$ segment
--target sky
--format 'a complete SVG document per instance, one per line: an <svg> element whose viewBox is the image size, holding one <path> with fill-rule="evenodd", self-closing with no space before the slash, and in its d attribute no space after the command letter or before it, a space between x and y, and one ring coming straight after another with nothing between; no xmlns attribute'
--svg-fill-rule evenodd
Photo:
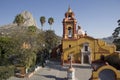
<svg viewBox="0 0 120 80"><path fill-rule="evenodd" d="M75 17L77 21L77 25L80 25L84 31L87 31L87 34L92 37L97 38L101 38L111 36L114 31L115 28L118 27L117 20L120 19L120 0L0 0L0 26L12 23L16 15L22 12L23 11L29 11L33 16L36 20L36 22L39 28L41 28L41 25L39 20L41 16L45 16L46 18L46 22L43 29L46 30L50 29L50 27L47 21L49 17L53 17L54 19L54 23L52 26L52 30L54 30L57 35L62 36L63 34L63 28L62 21L65 16L64 17L65 12L67 12L69 6L70 6L75 15Z"/></svg>

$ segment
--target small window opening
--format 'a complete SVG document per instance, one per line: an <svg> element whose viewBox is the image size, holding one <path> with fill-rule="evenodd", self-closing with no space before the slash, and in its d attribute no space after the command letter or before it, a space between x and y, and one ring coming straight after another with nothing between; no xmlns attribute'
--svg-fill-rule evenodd
<svg viewBox="0 0 120 80"><path fill-rule="evenodd" d="M88 46L85 46L85 51L88 51Z"/></svg>
<svg viewBox="0 0 120 80"><path fill-rule="evenodd" d="M71 48L71 45L69 45L69 48Z"/></svg>

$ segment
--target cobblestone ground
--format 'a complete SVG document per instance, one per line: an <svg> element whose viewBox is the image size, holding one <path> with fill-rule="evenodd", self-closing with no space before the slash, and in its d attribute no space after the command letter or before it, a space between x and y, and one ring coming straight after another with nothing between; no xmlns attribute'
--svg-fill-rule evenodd
<svg viewBox="0 0 120 80"><path fill-rule="evenodd" d="M67 74L68 65L62 66L61 66L59 62L55 62L52 61L48 62L45 68L42 68L35 72L33 76L29 78L20 78L12 77L9 79L7 80L66 80ZM85 65L75 64L73 66L75 69L75 74L76 80L89 80L89 79L91 75L92 70L91 69L89 65Z"/></svg>

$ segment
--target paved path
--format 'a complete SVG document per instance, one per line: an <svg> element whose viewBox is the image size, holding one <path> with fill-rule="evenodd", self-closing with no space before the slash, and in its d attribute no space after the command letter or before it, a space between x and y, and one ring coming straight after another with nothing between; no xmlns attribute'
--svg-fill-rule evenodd
<svg viewBox="0 0 120 80"><path fill-rule="evenodd" d="M9 79L7 80L66 80L67 74L68 65L62 66L58 63L60 62L49 62L46 67L41 69L36 72L35 73L32 77L28 78L20 78L12 77ZM75 69L75 74L76 80L89 80L89 79L91 75L91 71L92 73L90 66L88 65L79 65L81 64L77 65L79 64L74 64L73 66Z"/></svg>

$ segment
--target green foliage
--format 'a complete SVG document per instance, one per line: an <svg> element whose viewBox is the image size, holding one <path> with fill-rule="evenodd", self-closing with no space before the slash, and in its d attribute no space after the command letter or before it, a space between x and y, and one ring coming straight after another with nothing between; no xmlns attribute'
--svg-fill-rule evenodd
<svg viewBox="0 0 120 80"><path fill-rule="evenodd" d="M119 34L120 30L120 27L117 27L114 31L114 33L112 34L114 38L117 38Z"/></svg>
<svg viewBox="0 0 120 80"><path fill-rule="evenodd" d="M36 32L36 28L37 30L36 26L29 26L28 29L28 31L32 33Z"/></svg>
<svg viewBox="0 0 120 80"><path fill-rule="evenodd" d="M118 23L118 27L116 28L115 29L113 34L112 34L114 38L115 38L113 42L116 46L117 47L117 51L119 51L120 49L120 41L119 37L120 31L120 19L116 22Z"/></svg>
<svg viewBox="0 0 120 80"><path fill-rule="evenodd" d="M0 66L0 80L5 80L12 76L14 76L14 71L15 67L13 66Z"/></svg>
<svg viewBox="0 0 120 80"><path fill-rule="evenodd" d="M120 25L120 19L117 21L118 25L119 27Z"/></svg>
<svg viewBox="0 0 120 80"><path fill-rule="evenodd" d="M48 20L49 25L52 25L54 22L54 18L50 17ZM51 30L51 27L50 28Z"/></svg>
<svg viewBox="0 0 120 80"><path fill-rule="evenodd" d="M17 58L18 64L22 66L26 66L24 67L28 68L35 65L36 61L36 55L33 51L26 49L21 49L21 52Z"/></svg>
<svg viewBox="0 0 120 80"><path fill-rule="evenodd" d="M45 24L46 20L45 16L41 16L40 19L41 27L43 30L43 25Z"/></svg>
<svg viewBox="0 0 120 80"><path fill-rule="evenodd" d="M13 45L14 43L14 41L12 41L12 38L6 37L0 37L0 65L8 65L9 64L9 60L8 60L11 55L15 54L15 51L13 49L17 46Z"/></svg>
<svg viewBox="0 0 120 80"><path fill-rule="evenodd" d="M48 23L51 25L54 23L54 19L51 17L48 19Z"/></svg>
<svg viewBox="0 0 120 80"><path fill-rule="evenodd" d="M111 66L115 67L115 68L120 70L120 61L119 54L115 53L114 54L107 56L105 59Z"/></svg>
<svg viewBox="0 0 120 80"><path fill-rule="evenodd" d="M55 32L51 30L47 30L45 33L45 38L46 46L47 50L52 50L55 46L56 48L56 44L57 46L59 41L58 36L54 33Z"/></svg>
<svg viewBox="0 0 120 80"><path fill-rule="evenodd" d="M116 50L119 51L120 51L120 39L114 39L113 43L116 45Z"/></svg>
<svg viewBox="0 0 120 80"><path fill-rule="evenodd" d="M43 26L43 25L46 21L46 20L45 16L41 16L40 19L41 26Z"/></svg>
<svg viewBox="0 0 120 80"><path fill-rule="evenodd" d="M20 14L16 15L16 16L13 23L17 23L18 25L18 26L22 24L24 24L25 20L23 16Z"/></svg>
<svg viewBox="0 0 120 80"><path fill-rule="evenodd" d="M115 29L113 34L112 34L114 38L117 38L120 33L120 20L118 20L117 23L118 23L118 27Z"/></svg>
<svg viewBox="0 0 120 80"><path fill-rule="evenodd" d="M41 59L41 53L49 53L49 51L53 49L53 48L57 46L60 39L58 37L55 33L55 32L51 30L44 31L38 30L36 26L30 26L26 27L20 26L22 27L18 27L12 28L9 34L1 38L5 38L3 39L0 38L0 65L7 65L11 64L25 66L27 68L29 68L33 66L37 63L39 63L40 63ZM22 48L23 44L24 43L30 44L31 47L28 49L24 49ZM36 63L36 59L38 59L38 60ZM4 55L1 53L5 53ZM45 46L42 45L45 44ZM38 54L39 52L39 56Z"/></svg>
<svg viewBox="0 0 120 80"><path fill-rule="evenodd" d="M42 52L43 48L44 48L43 44L46 44L45 39L45 32L39 32L41 33L37 34L36 41L37 45L36 46L37 51Z"/></svg>

